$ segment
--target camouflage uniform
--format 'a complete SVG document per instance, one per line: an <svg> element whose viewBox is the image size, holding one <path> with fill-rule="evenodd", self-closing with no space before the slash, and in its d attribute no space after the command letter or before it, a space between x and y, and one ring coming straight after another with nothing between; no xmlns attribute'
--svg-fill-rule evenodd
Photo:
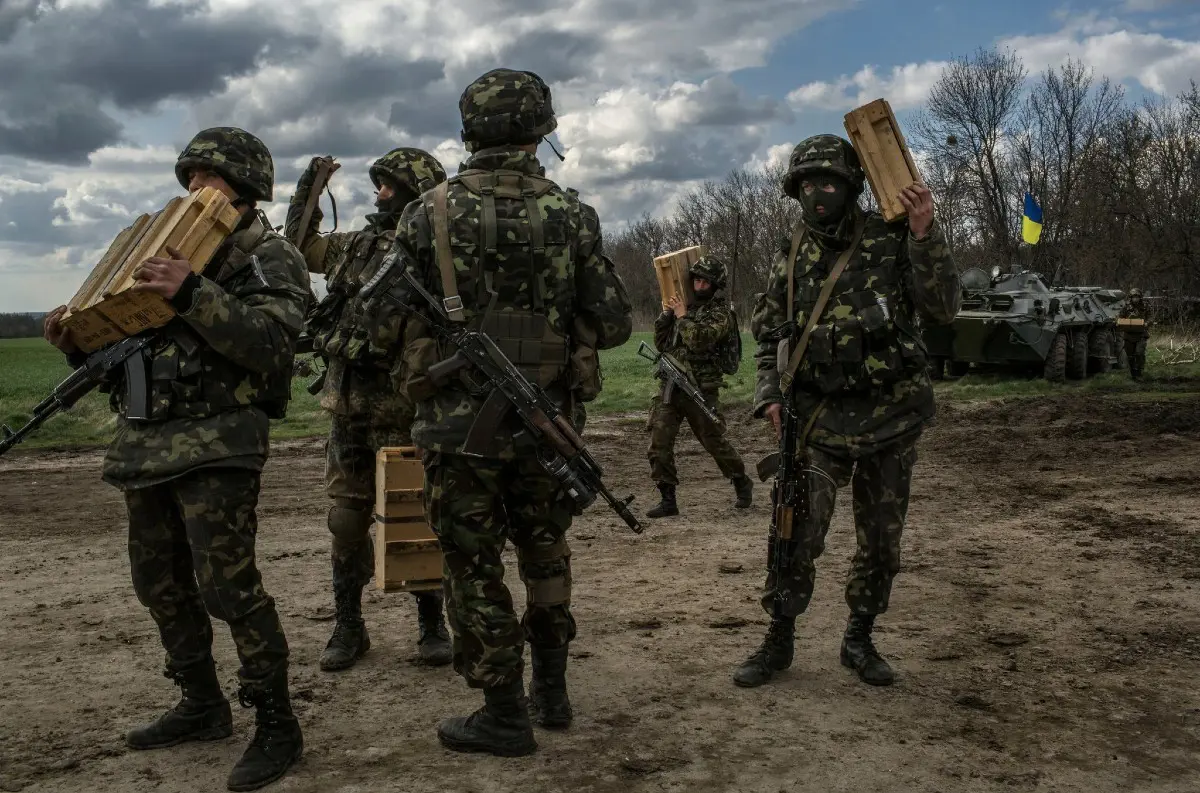
<svg viewBox="0 0 1200 793"><path fill-rule="evenodd" d="M598 393L597 351L624 343L631 333L631 308L621 281L603 254L599 221L594 210L547 179L535 155L519 146L535 143L555 127L549 89L534 74L500 69L487 73L466 89L459 103L470 157L447 183L404 210L395 242L416 279L453 310L461 300L460 320L491 335L521 369L581 423L584 401ZM570 550L564 537L572 521L571 501L537 462L536 450L513 416L505 417L489 436L496 440L482 457L463 457L463 445L483 404L483 396L468 388L468 372L433 383L429 367L450 355L421 323L408 323L405 352L406 388L417 404L412 437L425 454L427 511L442 548L448 613L454 639L454 666L471 687L483 688L488 705L469 718L442 721L438 737L452 749L523 755L536 749L524 703L522 676L524 639L533 649L535 716L546 702L535 691L548 681L538 673L552 667L553 684L564 685L567 646L576 632L570 609ZM518 622L499 558L507 540L515 546L527 594L524 619ZM391 288L388 301L430 310L402 279ZM564 726L569 717L562 687L555 724ZM458 296L447 295L446 278Z"/></svg>
<svg viewBox="0 0 1200 793"><path fill-rule="evenodd" d="M1122 332L1123 342L1131 377L1135 380L1140 380L1144 372L1147 344L1149 336L1149 319L1140 289L1135 289L1130 291L1130 299L1118 314L1122 318L1142 319L1146 322L1141 327L1129 328Z"/></svg>
<svg viewBox="0 0 1200 793"><path fill-rule="evenodd" d="M326 491L332 502L326 522L331 533L331 563L337 622L320 664L326 670L349 668L370 646L361 611L361 592L374 573L374 553L371 535L377 451L382 447L410 446L414 409L411 401L395 384L392 373L403 331L403 317L393 314L379 326L366 317L357 292L375 274L392 245L400 210L419 194L445 180L445 173L435 157L417 148L397 148L377 160L369 170L376 187L386 182L395 193L389 199L377 201L382 211L368 215L365 230L320 235L317 231L323 215L318 205L313 211L302 249L310 271L325 274L328 294L308 317L308 332L327 365L319 404L331 414L331 430L326 446ZM442 621L440 593L417 593L422 657L432 663L449 663L448 637ZM295 240L319 162L315 157L298 183L289 208L286 231Z"/></svg>
<svg viewBox="0 0 1200 793"><path fill-rule="evenodd" d="M849 184L852 195L837 227L819 224L807 203L794 237L784 242L774 260L766 289L756 307L751 327L759 341L755 415L762 416L770 405L783 403L779 353L769 333L794 318L793 345L806 325L827 277L857 231L860 237L810 338L808 350L796 372L790 397L801 428L817 413L803 450L810 473L810 509L797 544L790 580L778 582L768 574L762 603L775 619L762 652L777 651L778 661L790 663L791 630L796 616L806 610L813 588L815 561L823 549L838 488L852 484L858 547L844 593L852 615L846 638L875 655L869 636L874 616L887 610L893 579L899 568L899 547L906 514L916 442L925 423L934 416L934 397L923 345L913 328L917 311L935 323L949 323L957 313L961 297L958 275L948 246L936 222L922 239L912 238L906 220L888 224L878 214L862 212L853 202L862 188L863 175L850 144L835 136L820 135L800 143L793 152L784 192L797 198L803 181L832 176ZM773 614L776 586L786 589L789 611ZM793 304L789 312L788 260L795 249ZM763 681L737 680L743 686Z"/></svg>
<svg viewBox="0 0 1200 793"><path fill-rule="evenodd" d="M711 257L705 257L690 274L711 280L712 288L707 296L698 295L678 320L671 309L664 310L655 321L655 346L659 351L670 355L685 366L708 405L720 416L719 389L725 385L719 359L720 344L729 334L738 332L733 314L725 302L716 298L716 293L724 284L724 265ZM653 398L649 423L651 438L647 454L653 479L662 493L662 502L647 513L651 517L678 514L674 491L679 483L674 456L674 445L682 422L686 419L697 439L716 462L723 476L731 480L739 490L739 507L749 507L752 485L740 456L727 439L723 419L713 422L682 391L676 391L665 401L667 384L663 383L660 393ZM706 268L715 268L719 275L707 272Z"/></svg>
<svg viewBox="0 0 1200 793"><path fill-rule="evenodd" d="M265 592L254 560L259 476L268 456L269 419L285 416L294 352L309 299L308 276L299 252L250 208L200 276L190 275L171 302L179 313L161 332L148 353L149 420L126 420L126 392L120 379L109 385L118 431L103 460L103 479L123 490L129 515L129 551L134 589L157 623L166 652L167 675L183 686L184 701L157 721L126 736L131 747L140 749L229 735L228 706L217 683L211 652L213 634L208 615L228 623L241 661L242 703L258 707L259 731L230 778L230 786L265 784L282 774L301 752L300 730L288 703L287 676L288 647L272 598ZM193 167L220 173L240 196L236 202L270 200L273 168L269 153L258 139L237 128L215 128L199 133L180 156L175 173L186 189Z"/></svg>

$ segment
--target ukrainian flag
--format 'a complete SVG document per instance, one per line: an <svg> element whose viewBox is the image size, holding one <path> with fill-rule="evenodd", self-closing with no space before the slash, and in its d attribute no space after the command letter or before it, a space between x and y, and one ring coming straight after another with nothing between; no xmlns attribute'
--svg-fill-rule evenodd
<svg viewBox="0 0 1200 793"><path fill-rule="evenodd" d="M1041 235L1043 215L1042 209L1028 190L1024 197L1024 208L1022 222L1022 233L1024 241L1031 245L1037 244Z"/></svg>

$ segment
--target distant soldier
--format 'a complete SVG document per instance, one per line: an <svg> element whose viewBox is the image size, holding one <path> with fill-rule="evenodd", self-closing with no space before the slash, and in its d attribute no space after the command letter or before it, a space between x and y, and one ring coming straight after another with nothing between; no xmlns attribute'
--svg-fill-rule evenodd
<svg viewBox="0 0 1200 793"><path fill-rule="evenodd" d="M1136 381L1141 381L1144 371L1149 330L1148 312L1140 289L1130 289L1128 301L1119 314L1120 318L1142 320L1143 324L1124 327L1123 332L1123 342L1131 378Z"/></svg>
<svg viewBox="0 0 1200 793"><path fill-rule="evenodd" d="M269 420L285 416L295 349L309 300L309 278L299 251L270 227L255 202L272 200L274 163L263 141L240 129L225 126L199 132L178 157L174 171L181 186L193 192L207 186L221 190L241 213L241 220L199 276L179 254L150 258L134 272L135 288L167 298L179 315L163 328L150 350L146 367L151 379L149 420L129 419L123 377L109 384L118 428L104 460L103 478L124 492L129 518L129 549L134 590L156 621L166 653L166 676L182 687L182 700L157 720L126 733L126 744L132 749L155 749L193 740L216 740L233 734L231 711L215 672L210 616L227 622L241 662L239 702L257 708L255 736L227 780L230 791L254 790L279 778L303 753L301 728L289 705L288 647L273 599L265 592L255 560L256 514L261 472L267 458ZM45 336L77 364L81 356L60 324L61 307L46 317Z"/></svg>
<svg viewBox="0 0 1200 793"><path fill-rule="evenodd" d="M416 148L396 148L374 162L368 172L377 190L376 209L362 231L317 234L323 212L315 207L302 249L311 272L324 273L329 292L309 317L308 328L316 352L327 358L327 369L319 403L333 416L326 451L326 491L333 502L328 511L328 527L332 537L332 578L337 621L319 664L326 671L348 669L371 647L361 609L362 590L374 573L374 553L371 533L375 492L376 454L381 447L412 446L411 429L415 413L412 402L396 387L400 374L394 370L403 329L402 318L394 315L391 328L370 328L356 293L375 273L394 242L396 223L405 205L447 178L442 166L431 154ZM451 647L443 619L441 592L417 592L419 652L425 662L438 665L451 663ZM294 240L322 157L313 159L299 181L289 209L286 232Z"/></svg>
<svg viewBox="0 0 1200 793"><path fill-rule="evenodd" d="M729 306L716 296L726 283L725 263L708 255L691 266L688 274L693 280L694 303L685 306L678 296L672 296L668 308L655 320L655 347L685 365L710 408L719 412L718 395L728 368L722 358L732 358L736 367L740 349L736 335L739 331ZM725 436L724 421L713 422L683 391L674 390L668 400L663 400L669 385L664 382L661 393L653 398L650 417L651 439L648 454L652 476L661 494L661 502L646 513L649 518L679 515L676 492L679 482L674 456L674 446L682 422L686 419L697 439L716 462L722 474L731 481L735 489L737 508L749 508L752 504L753 482L746 474L742 459Z"/></svg>
<svg viewBox="0 0 1200 793"><path fill-rule="evenodd" d="M755 414L769 418L780 433L785 401L796 420L796 453L807 473L807 512L794 526L795 549L787 579L777 580L769 570L761 603L773 618L763 643L733 674L738 686L759 686L792 663L796 617L807 609L813 592L817 557L823 552L838 490L852 484L857 547L844 593L850 612L841 647L840 661L870 685L890 685L894 674L871 640L875 618L888 609L893 580L900 568L900 544L906 518L917 439L934 413L934 394L914 320L918 312L935 323L950 323L956 315L961 301L960 283L948 244L934 220L934 202L929 190L919 183L899 193L908 219L888 224L879 214L862 212L856 202L864 187L864 173L851 143L833 135L819 135L802 141L792 152L782 191L802 204L801 222L776 256L751 324L759 343Z"/></svg>

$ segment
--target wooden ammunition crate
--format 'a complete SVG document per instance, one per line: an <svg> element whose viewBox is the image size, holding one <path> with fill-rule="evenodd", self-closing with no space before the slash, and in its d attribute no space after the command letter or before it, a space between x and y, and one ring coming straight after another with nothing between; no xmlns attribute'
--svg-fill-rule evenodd
<svg viewBox="0 0 1200 793"><path fill-rule="evenodd" d="M918 169L908 149L902 133L888 102L881 98L853 110L844 117L844 124L850 140L866 173L867 178L885 220L890 222L906 217L906 211L897 196L900 190L922 180Z"/></svg>
<svg viewBox="0 0 1200 793"><path fill-rule="evenodd" d="M109 343L167 323L176 314L169 302L156 294L132 291L134 270L151 257L167 255L166 249L169 245L187 258L193 270L198 273L207 265L216 250L236 226L240 215L224 194L214 188L206 187L185 197L173 197L162 210L151 215L142 215L130 226L121 231L71 300L62 320L74 343L85 352L91 352Z"/></svg>
<svg viewBox="0 0 1200 793"><path fill-rule="evenodd" d="M377 452L376 468L375 543L375 580L377 589L385 591L425 591L442 589L442 559L438 541L426 521L424 506L424 471L416 449L412 447L384 447Z"/></svg>
<svg viewBox="0 0 1200 793"><path fill-rule="evenodd" d="M1139 329L1145 326L1145 319L1141 318L1118 318L1116 321L1117 326L1122 329Z"/></svg>
<svg viewBox="0 0 1200 793"><path fill-rule="evenodd" d="M654 258L653 262L660 289L662 308L667 309L669 298L679 294L685 304L689 304L693 298L691 279L687 270L706 253L704 246L693 246Z"/></svg>

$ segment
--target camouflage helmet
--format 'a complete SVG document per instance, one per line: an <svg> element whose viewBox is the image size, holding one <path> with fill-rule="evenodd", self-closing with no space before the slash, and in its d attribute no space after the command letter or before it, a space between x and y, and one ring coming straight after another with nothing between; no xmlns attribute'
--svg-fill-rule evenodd
<svg viewBox="0 0 1200 793"><path fill-rule="evenodd" d="M727 269L723 261L711 255L707 255L702 257L688 269L689 275L707 280L717 289L725 286Z"/></svg>
<svg viewBox="0 0 1200 793"><path fill-rule="evenodd" d="M856 152L848 141L836 135L824 134L806 138L794 148L789 159L789 169L782 183L783 192L793 198L799 199L799 182L810 174L824 172L839 176L849 181L852 187L861 192L865 175Z"/></svg>
<svg viewBox="0 0 1200 793"><path fill-rule="evenodd" d="M469 153L495 145L535 143L557 127L549 86L534 72L505 69L495 69L479 77L466 88L460 98L459 104L462 126L461 136Z"/></svg>
<svg viewBox="0 0 1200 793"><path fill-rule="evenodd" d="M393 188L414 195L420 195L446 180L446 172L437 159L424 150L407 147L401 147L392 150L375 161L369 168L369 174L372 182L377 189L381 187L381 179L388 178L393 184Z"/></svg>
<svg viewBox="0 0 1200 793"><path fill-rule="evenodd" d="M274 169L270 152L261 140L248 132L235 127L213 127L197 133L179 155L175 167L176 178L184 188L188 188L188 170L192 168L208 169L222 176L241 197L253 200L270 201L273 196Z"/></svg>

